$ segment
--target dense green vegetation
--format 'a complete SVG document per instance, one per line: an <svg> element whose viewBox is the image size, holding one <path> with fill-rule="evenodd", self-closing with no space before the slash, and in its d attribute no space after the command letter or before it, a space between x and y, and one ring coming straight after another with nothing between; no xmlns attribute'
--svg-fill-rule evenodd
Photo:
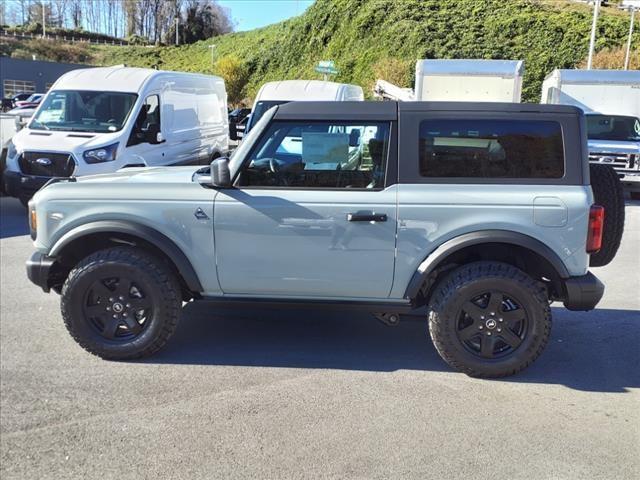
<svg viewBox="0 0 640 480"><path fill-rule="evenodd" d="M526 0L318 0L302 16L253 31L226 35L182 47L91 47L93 62L101 64L125 64L184 71L215 72L214 63L227 56L240 60L247 75L246 96L252 97L262 83L269 80L295 78L321 78L313 69L318 60L334 60L339 71L335 80L360 84L369 92L377 73L402 68L407 71L387 80L404 82L406 86L411 86L415 60L422 58L462 58L525 59L526 70L523 100L538 102L542 79L554 68L571 68L581 63L587 54L591 24L591 8L562 1ZM597 49L614 48L624 45L627 36L629 16L611 9L603 9L599 22ZM634 55L638 56L640 24L634 39ZM213 62L210 47L215 44Z"/></svg>

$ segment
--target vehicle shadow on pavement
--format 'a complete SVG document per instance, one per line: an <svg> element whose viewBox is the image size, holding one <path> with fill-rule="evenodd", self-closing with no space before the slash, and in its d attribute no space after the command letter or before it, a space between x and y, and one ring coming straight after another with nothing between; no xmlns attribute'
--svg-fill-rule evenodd
<svg viewBox="0 0 640 480"><path fill-rule="evenodd" d="M27 235L29 234L29 229L26 209L22 205L17 199L4 196L0 198L0 237L2 239L11 237Z"/></svg>
<svg viewBox="0 0 640 480"><path fill-rule="evenodd" d="M426 321L419 317L405 317L398 327L388 327L365 313L308 310L220 309L205 303L191 303L184 307L183 320L174 338L166 348L145 362L152 363L334 369L389 372L403 369L433 371L452 371L438 356L428 336ZM604 310L587 313L569 312L561 308L553 308L554 324L550 342L540 358L523 373L498 381L504 382L558 384L582 391L621 392L640 387L640 311Z"/></svg>

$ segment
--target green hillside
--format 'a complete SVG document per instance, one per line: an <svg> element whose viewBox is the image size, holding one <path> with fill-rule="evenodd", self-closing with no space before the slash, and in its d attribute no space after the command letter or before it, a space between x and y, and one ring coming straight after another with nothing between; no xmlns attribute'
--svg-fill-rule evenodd
<svg viewBox="0 0 640 480"><path fill-rule="evenodd" d="M318 0L302 15L284 22L248 32L231 34L182 47L91 47L91 62L105 65L123 63L134 66L155 66L162 69L205 72L214 72L209 44L215 44L214 59L232 56L240 60L247 75L246 96L251 98L263 82L276 79L305 78L321 78L312 68L320 60L334 60L340 72L334 80L359 84L369 91L375 79L382 75L391 81L412 85L415 60L421 58L462 58L525 59L526 70L523 100L538 102L542 78L554 68L571 68L581 63L586 56L591 25L591 9L582 5L571 4L561 0ZM628 31L629 16L610 7L602 10L599 25L597 49L618 48L624 45ZM637 62L640 31L639 24L634 39L634 61Z"/></svg>

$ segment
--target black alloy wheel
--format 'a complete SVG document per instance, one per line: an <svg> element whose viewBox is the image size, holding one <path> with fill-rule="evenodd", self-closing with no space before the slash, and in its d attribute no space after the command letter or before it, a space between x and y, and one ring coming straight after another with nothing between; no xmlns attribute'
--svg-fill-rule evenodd
<svg viewBox="0 0 640 480"><path fill-rule="evenodd" d="M83 305L84 318L96 334L109 341L118 342L127 342L139 336L149 324L149 320L153 314L152 301L140 286L130 278L125 276L101 278L95 281L87 291Z"/></svg>
<svg viewBox="0 0 640 480"><path fill-rule="evenodd" d="M473 354L486 359L493 359L506 356L516 351L525 339L528 331L528 317L527 313L520 303L511 296L499 291L490 291L470 299L463 304L459 312L456 333L459 340L466 349Z"/></svg>

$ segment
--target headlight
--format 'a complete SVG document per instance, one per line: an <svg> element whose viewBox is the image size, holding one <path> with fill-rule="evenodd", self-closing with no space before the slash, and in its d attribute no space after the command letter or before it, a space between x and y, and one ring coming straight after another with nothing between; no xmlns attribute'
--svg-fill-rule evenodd
<svg viewBox="0 0 640 480"><path fill-rule="evenodd" d="M112 161L116 160L117 148L120 143L115 143L111 145L90 150L83 152L83 158L87 163L92 164Z"/></svg>
<svg viewBox="0 0 640 480"><path fill-rule="evenodd" d="M7 143L7 159L11 159L15 157L17 153L17 150L15 146L11 140L10 139Z"/></svg>

